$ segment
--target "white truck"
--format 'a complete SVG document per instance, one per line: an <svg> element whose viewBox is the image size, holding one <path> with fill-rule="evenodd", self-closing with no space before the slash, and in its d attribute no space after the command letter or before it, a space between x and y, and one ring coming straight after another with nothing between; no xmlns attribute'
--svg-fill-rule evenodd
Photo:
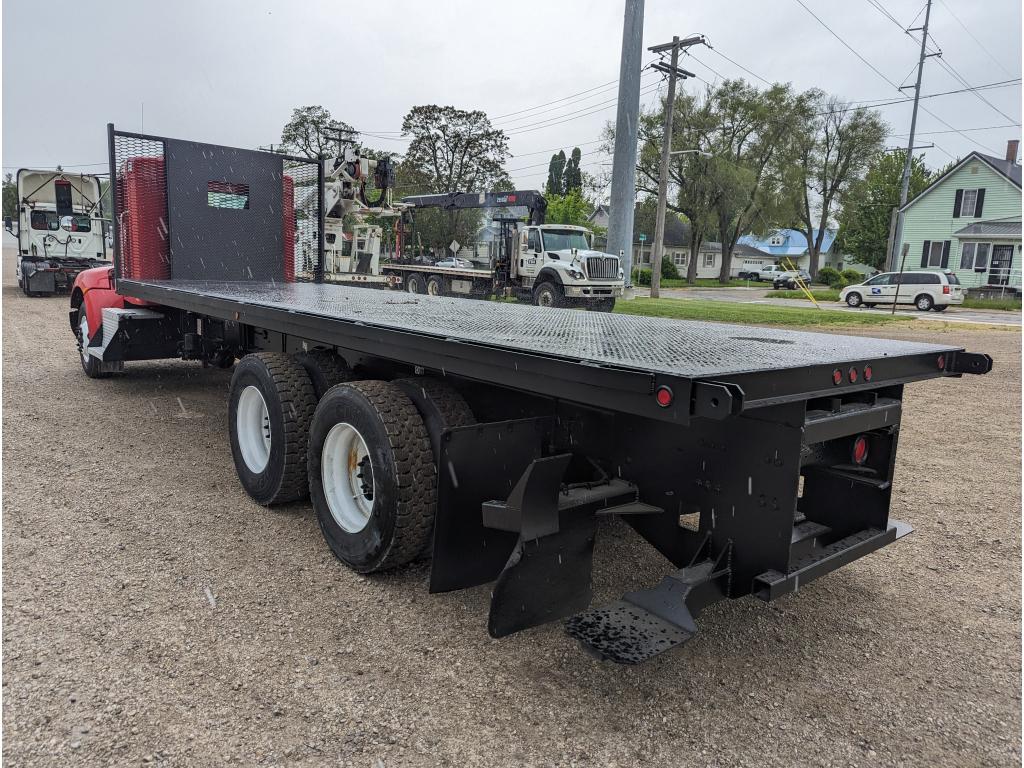
<svg viewBox="0 0 1024 768"><path fill-rule="evenodd" d="M94 175L74 174L59 171L20 169L17 173L18 214L16 229L11 218L5 218L5 229L18 239L16 275L21 290L28 296L43 296L69 290L79 272L89 268L108 264L103 218L100 179Z"/></svg>
<svg viewBox="0 0 1024 768"><path fill-rule="evenodd" d="M577 306L609 312L624 290L624 276L618 257L592 249L589 230L579 226L544 224L547 201L537 190L471 193L457 192L406 197L397 203L393 201L394 172L390 159L362 157L354 148L346 148L340 157L324 162L324 281L374 285L425 294L475 297L506 296L532 301L535 305L559 307ZM491 246L487 264L473 264L454 256L437 258L427 253L415 235L416 212L429 209L453 210L523 207L529 212L525 223L514 217L494 217L500 228L500 237ZM367 222L368 217L395 219L395 251L392 259L382 257L383 228ZM375 202L368 201L366 188L371 178L380 195ZM311 252L315 243L300 243L300 252Z"/></svg>

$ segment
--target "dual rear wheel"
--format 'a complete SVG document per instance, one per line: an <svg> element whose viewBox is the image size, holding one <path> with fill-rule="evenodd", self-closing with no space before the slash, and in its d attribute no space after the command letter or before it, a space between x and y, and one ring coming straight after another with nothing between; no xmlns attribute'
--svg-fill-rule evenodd
<svg viewBox="0 0 1024 768"><path fill-rule="evenodd" d="M262 353L247 356L237 366L232 380L229 413L232 451L238 476L249 495L260 504L268 505L310 498L323 534L333 554L357 572L370 572L403 565L428 552L432 537L436 496L436 453L443 430L473 423L473 416L462 397L443 381L427 378L393 381L356 381L340 357L325 349L296 356Z"/></svg>

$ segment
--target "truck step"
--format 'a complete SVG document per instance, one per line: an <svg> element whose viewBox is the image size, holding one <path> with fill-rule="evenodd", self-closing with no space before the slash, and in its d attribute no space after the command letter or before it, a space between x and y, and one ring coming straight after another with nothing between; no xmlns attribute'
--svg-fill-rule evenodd
<svg viewBox="0 0 1024 768"><path fill-rule="evenodd" d="M705 606L725 595L730 572L727 546L715 560L704 560L667 576L655 588L627 593L622 599L604 607L589 609L570 618L566 626L567 632L581 642L586 650L600 658L623 664L636 664L686 642L697 633L695 618Z"/></svg>

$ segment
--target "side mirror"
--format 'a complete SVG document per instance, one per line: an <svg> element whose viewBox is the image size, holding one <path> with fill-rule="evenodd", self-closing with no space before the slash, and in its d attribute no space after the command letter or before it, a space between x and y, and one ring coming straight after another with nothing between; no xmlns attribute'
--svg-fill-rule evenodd
<svg viewBox="0 0 1024 768"><path fill-rule="evenodd" d="M4 224L5 230L13 234L13 226L11 217L4 217Z"/></svg>
<svg viewBox="0 0 1024 768"><path fill-rule="evenodd" d="M74 217L69 215L60 218L59 223L60 228L65 231L69 232L74 231Z"/></svg>

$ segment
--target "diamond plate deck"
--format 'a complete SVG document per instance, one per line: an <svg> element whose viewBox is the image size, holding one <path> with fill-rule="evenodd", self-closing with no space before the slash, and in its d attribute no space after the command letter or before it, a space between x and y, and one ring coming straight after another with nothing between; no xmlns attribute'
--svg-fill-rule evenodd
<svg viewBox="0 0 1024 768"><path fill-rule="evenodd" d="M865 360L954 351L957 347L873 338L796 331L697 321L684 321L583 311L543 309L527 305L431 296L312 283L227 282L171 280L136 283L170 291L271 308L333 320L423 334L461 342L536 354L570 361L644 372L698 378L802 368L813 365L840 365ZM131 283L121 280L121 292L131 294Z"/></svg>

